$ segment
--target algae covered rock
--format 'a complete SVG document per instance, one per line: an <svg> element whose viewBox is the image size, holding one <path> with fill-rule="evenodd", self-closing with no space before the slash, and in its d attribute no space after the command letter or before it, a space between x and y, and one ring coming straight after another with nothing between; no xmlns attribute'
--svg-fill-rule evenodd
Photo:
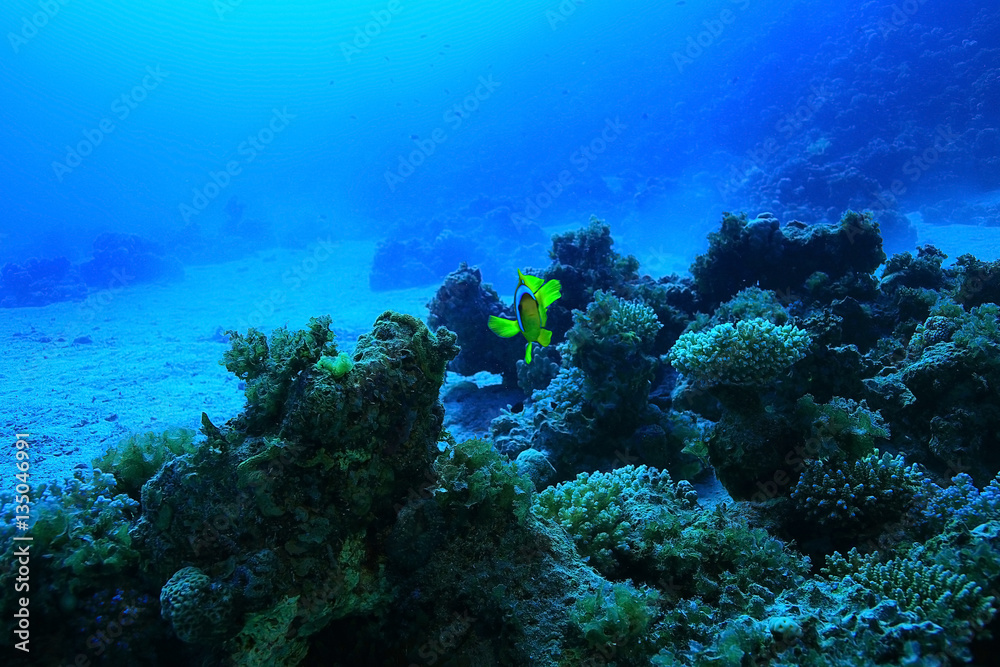
<svg viewBox="0 0 1000 667"><path fill-rule="evenodd" d="M384 527L394 522L398 507L413 489L425 484L438 451L443 413L438 397L448 361L457 353L454 334L442 328L435 334L413 316L387 312L378 317L371 332L361 336L349 360L337 356L327 318L314 318L306 331L279 330L272 340L259 333L236 337L226 359L232 370L248 380L248 403L244 414L222 429L205 422L206 442L195 451L170 459L142 489L142 517L132 533L144 552L144 568L151 577L168 577L162 592L164 614L183 641L215 646L240 633L247 617L255 628L229 647L248 656L247 634L262 632L275 599L296 599L277 614L287 629L289 613L295 618L293 635L304 639L337 619L383 611L391 599L386 567ZM332 357L330 368L320 360Z"/></svg>

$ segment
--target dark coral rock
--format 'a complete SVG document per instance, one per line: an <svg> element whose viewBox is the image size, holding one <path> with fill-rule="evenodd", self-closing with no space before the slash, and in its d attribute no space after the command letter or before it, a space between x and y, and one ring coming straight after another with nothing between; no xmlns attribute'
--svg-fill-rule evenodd
<svg viewBox="0 0 1000 667"><path fill-rule="evenodd" d="M228 364L258 378L267 377L281 390L248 395L248 412L268 417L251 421L260 434L248 435L240 426L251 422L244 418L231 421L224 430L205 424L206 443L195 452L171 459L142 489L142 517L130 535L148 557L142 565L150 577L161 585L180 571L197 575L198 595L215 600L213 591L225 591L225 627L181 630L174 612L174 628L218 648L220 639L242 626L245 615L265 612L275 601L298 595L299 639L312 635L335 618L385 611L390 595L381 554L391 551L384 528L394 523L402 503L428 484L444 415L438 397L447 364L458 352L454 334L442 328L433 334L415 317L385 312L376 321L372 331L359 337L350 370L338 375L308 361L326 347L329 317L313 318L307 331L280 334L281 344L265 338L252 345L237 339ZM191 621L204 611L185 606L183 597L173 606ZM229 651L253 641L246 637L225 646ZM235 664L246 664L234 653Z"/></svg>
<svg viewBox="0 0 1000 667"><path fill-rule="evenodd" d="M101 288L123 287L136 282L146 282L164 280L174 280L183 277L183 268L178 260L166 254L165 249L160 244L134 234L110 233L103 233L93 241L93 258L79 266L80 273L86 283L91 286Z"/></svg>
<svg viewBox="0 0 1000 667"><path fill-rule="evenodd" d="M597 290L617 292L627 283L638 279L638 261L631 255L624 258L612 249L613 243L609 226L593 216L588 226L577 231L553 236L549 254L553 262L544 273L544 279L557 279L561 281L562 295L549 311L549 327L557 338L572 326L571 311L576 310L585 310Z"/></svg>
<svg viewBox="0 0 1000 667"><path fill-rule="evenodd" d="M913 288L940 289L944 285L945 275L942 269L943 260L947 258L946 254L931 245L925 245L918 248L917 259L908 252L895 254L888 260L882 278L881 288L891 292L901 286Z"/></svg>
<svg viewBox="0 0 1000 667"><path fill-rule="evenodd" d="M20 264L7 262L0 271L0 307L41 306L60 301L84 299L87 292L86 286L81 282L74 268L65 256L49 259L30 259Z"/></svg>
<svg viewBox="0 0 1000 667"><path fill-rule="evenodd" d="M753 286L774 290L780 297L805 293L805 282L818 271L834 282L856 273L871 274L885 259L878 225L869 214L861 214L848 211L837 225L808 225L794 220L783 227L769 213L749 221L745 215L725 214L720 231L709 234L710 246L708 252L698 257L691 269L703 307L711 309L746 287Z"/></svg>
<svg viewBox="0 0 1000 667"><path fill-rule="evenodd" d="M957 283L956 292L954 296L955 301L969 308L987 303L1000 303L1000 260L989 262L980 261L971 254L966 254L957 258L956 264L950 271L956 275Z"/></svg>
<svg viewBox="0 0 1000 667"><path fill-rule="evenodd" d="M480 270L462 263L459 269L449 274L429 305L428 323L433 330L443 325L456 334L461 351L458 356L450 362L449 369L463 375L469 376L481 371L497 373L503 376L505 384L513 385L517 378L517 361L520 357L514 353L511 345L491 332L486 325L491 314L507 318L514 318L511 309L504 308L497 293L490 284L483 284Z"/></svg>

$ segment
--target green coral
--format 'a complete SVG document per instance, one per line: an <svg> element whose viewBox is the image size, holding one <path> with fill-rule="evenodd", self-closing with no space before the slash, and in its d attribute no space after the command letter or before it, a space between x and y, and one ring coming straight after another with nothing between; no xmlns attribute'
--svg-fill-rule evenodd
<svg viewBox="0 0 1000 667"><path fill-rule="evenodd" d="M226 585L215 582L197 567L185 567L175 573L162 587L160 595L161 616L171 624L179 639L188 643L208 643L214 640L231 636L237 629L233 622L235 616L233 595Z"/></svg>
<svg viewBox="0 0 1000 667"><path fill-rule="evenodd" d="M951 341L970 354L975 362L987 364L994 370L1000 367L1000 306L992 303L987 303L971 309L966 317L959 318L959 328L951 335Z"/></svg>
<svg viewBox="0 0 1000 667"><path fill-rule="evenodd" d="M119 573L134 568L138 560L129 532L132 522L138 514L140 504L127 495L115 493L115 480L112 475L98 470L76 470L72 478L62 483L40 487L38 500L33 509L35 520L30 529L34 550L43 553L56 570L67 570L70 590L85 588L86 581L78 578L93 572L94 567L106 572Z"/></svg>
<svg viewBox="0 0 1000 667"><path fill-rule="evenodd" d="M732 323L723 323L703 332L691 332L683 334L671 350L668 358L678 371L705 385L764 385L778 378L807 353L811 342L809 333L791 324L779 326L760 318Z"/></svg>
<svg viewBox="0 0 1000 667"><path fill-rule="evenodd" d="M236 664L248 667L292 667L299 664L305 657L308 651L308 645L305 640L292 636L294 632L292 625L297 615L298 595L283 600L267 611L249 615L241 632L227 643L227 649Z"/></svg>
<svg viewBox="0 0 1000 667"><path fill-rule="evenodd" d="M314 365L324 356L336 356L337 352L329 315L310 319L307 330L291 332L284 326L276 328L269 337L253 327L244 335L234 331L225 332L230 337L231 349L225 352L221 363L246 384L247 408L243 417L249 432L259 432L265 424L277 418L287 397L292 380L302 371Z"/></svg>
<svg viewBox="0 0 1000 667"><path fill-rule="evenodd" d="M644 466L626 466L608 473L580 473L575 480L546 489L536 496L533 511L537 516L554 521L572 536L580 553L602 571L612 573L619 569L619 559L633 551L634 522L637 526L642 518L637 510L653 496L664 496L673 500L674 492L669 475Z"/></svg>
<svg viewBox="0 0 1000 667"><path fill-rule="evenodd" d="M776 294L771 290L763 290L757 287L749 287L742 290L729 300L719 305L713 314L712 320L716 324L754 319L764 319L776 325L783 325L789 322L790 318L788 312L778 299Z"/></svg>
<svg viewBox="0 0 1000 667"><path fill-rule="evenodd" d="M622 299L609 292L598 290L585 311L578 312L573 316L576 324L567 334L569 343L566 349L572 363L586 369L585 359L590 347L613 347L638 348L644 351L649 351L661 326L653 309L643 303Z"/></svg>
<svg viewBox="0 0 1000 667"><path fill-rule="evenodd" d="M326 356L321 357L317 363L316 368L330 374L336 379L341 378L353 368L354 363L350 356L344 352L340 352L336 357Z"/></svg>
<svg viewBox="0 0 1000 667"><path fill-rule="evenodd" d="M475 508L498 518L512 515L522 522L527 516L532 506L533 484L528 477L519 473L516 468L497 453L489 440L471 439L446 448L435 460L434 469L439 479L439 487L434 496L445 506L460 506L470 510Z"/></svg>
<svg viewBox="0 0 1000 667"><path fill-rule="evenodd" d="M148 480L161 468L164 463L174 457L193 452L196 448L193 441L198 432L191 429L181 428L171 428L160 433L150 432L143 434L134 434L120 441L117 446L113 446L101 457L93 461L93 467L113 474L120 490L138 501L142 485Z"/></svg>
<svg viewBox="0 0 1000 667"><path fill-rule="evenodd" d="M832 456L835 458L852 460L870 453L874 450L876 441L890 438L890 428L879 411L870 409L865 400L859 402L835 396L826 404L817 404L812 394L808 394L798 400L796 410L798 417L808 423L809 437L814 439L816 444L812 449L819 454Z"/></svg>
<svg viewBox="0 0 1000 667"><path fill-rule="evenodd" d="M640 660L654 651L650 629L659 614L657 607L660 595L655 591L646 587L637 588L624 582L604 585L598 590L579 598L571 613L572 622L582 634L591 649L620 661Z"/></svg>

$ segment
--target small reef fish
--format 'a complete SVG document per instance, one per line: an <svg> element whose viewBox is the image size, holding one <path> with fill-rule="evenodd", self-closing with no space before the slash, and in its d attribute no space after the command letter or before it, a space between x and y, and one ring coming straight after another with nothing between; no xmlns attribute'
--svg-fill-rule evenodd
<svg viewBox="0 0 1000 667"><path fill-rule="evenodd" d="M499 336L509 338L521 333L527 341L525 356L525 362L530 364L532 356L532 343L536 342L543 346L548 346L551 341L552 332L544 328L547 316L547 307L561 296L561 283L554 279L548 281L529 275L525 275L518 269L519 281L515 292L514 301L517 320L511 320L491 315L488 322L489 329Z"/></svg>

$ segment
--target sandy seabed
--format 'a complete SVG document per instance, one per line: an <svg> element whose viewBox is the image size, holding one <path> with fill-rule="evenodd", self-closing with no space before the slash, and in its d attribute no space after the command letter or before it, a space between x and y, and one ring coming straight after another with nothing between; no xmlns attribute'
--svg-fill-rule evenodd
<svg viewBox="0 0 1000 667"><path fill-rule="evenodd" d="M76 466L87 466L110 446L128 435L176 427L199 428L202 410L218 425L237 415L245 402L238 380L219 363L229 344L218 334L227 329L243 330L252 325L268 332L275 327L304 328L310 316L330 314L340 347L350 347L386 308L425 318L436 286L373 293L367 284L375 243L339 242L331 254L316 248L297 250L269 250L229 263L186 267L184 280L166 284L139 284L92 294L86 301L0 311L0 416L4 441L13 444L16 433L29 433L31 487L68 478ZM0 463L0 489L11 490L16 472L13 447L7 447Z"/></svg>

